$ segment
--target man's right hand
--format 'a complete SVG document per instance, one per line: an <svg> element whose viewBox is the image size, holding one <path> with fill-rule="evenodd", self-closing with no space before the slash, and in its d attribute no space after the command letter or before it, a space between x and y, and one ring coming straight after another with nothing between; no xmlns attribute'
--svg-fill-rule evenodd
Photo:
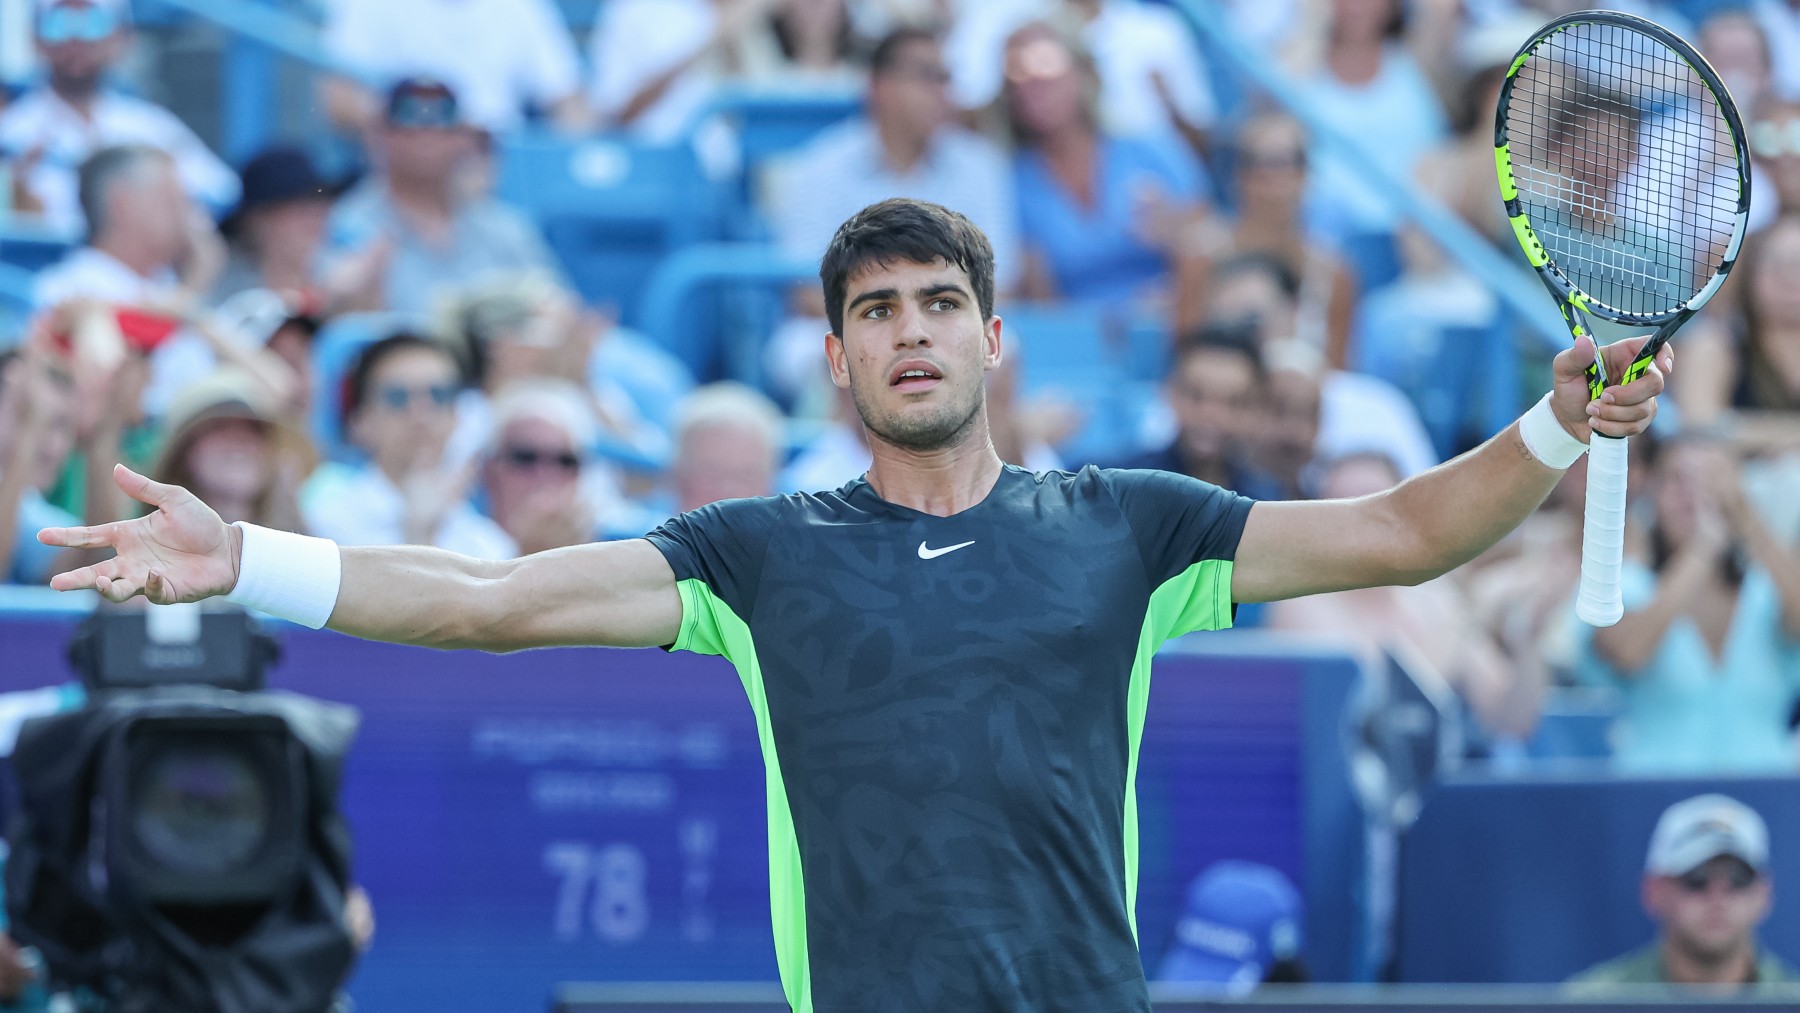
<svg viewBox="0 0 1800 1013"><path fill-rule="evenodd" d="M114 478L121 491L156 509L144 517L88 527L41 529L38 539L45 544L71 548L113 548L116 557L54 576L49 585L59 591L94 589L111 602L123 602L141 593L154 604L190 602L228 593L236 583L241 549L241 531L224 523L217 513L184 488L152 481L121 465L115 465Z"/></svg>

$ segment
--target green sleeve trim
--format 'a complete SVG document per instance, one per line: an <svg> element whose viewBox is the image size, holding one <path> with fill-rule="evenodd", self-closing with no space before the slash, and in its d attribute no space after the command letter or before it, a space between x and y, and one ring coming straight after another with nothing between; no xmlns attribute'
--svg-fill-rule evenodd
<svg viewBox="0 0 1800 1013"><path fill-rule="evenodd" d="M1134 940L1138 940L1136 908L1140 858L1136 780L1141 742L1147 709L1153 656L1166 640L1190 632L1227 629L1232 625L1231 578L1234 564L1229 560L1202 560L1158 586L1151 595L1131 671L1127 698L1128 760L1123 827L1123 845L1127 914Z"/></svg>
<svg viewBox="0 0 1800 1013"><path fill-rule="evenodd" d="M779 972L786 998L794 1013L813 1013L807 940L803 873L796 833L775 744L765 688L752 634L746 623L699 578L677 582L683 610L681 628L673 649L725 656L737 670L754 714L765 772L772 928Z"/></svg>

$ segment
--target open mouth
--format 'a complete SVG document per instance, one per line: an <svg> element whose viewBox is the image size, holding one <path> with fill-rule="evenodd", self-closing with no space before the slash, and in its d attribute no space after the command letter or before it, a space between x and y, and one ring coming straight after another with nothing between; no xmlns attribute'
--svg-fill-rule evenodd
<svg viewBox="0 0 1800 1013"><path fill-rule="evenodd" d="M890 386L905 392L916 392L930 389L942 380L942 376L934 367L923 363L902 363L890 376Z"/></svg>

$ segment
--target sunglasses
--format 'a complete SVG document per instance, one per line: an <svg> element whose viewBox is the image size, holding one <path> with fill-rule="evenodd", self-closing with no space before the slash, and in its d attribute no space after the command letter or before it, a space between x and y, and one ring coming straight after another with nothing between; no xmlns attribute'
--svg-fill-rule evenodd
<svg viewBox="0 0 1800 1013"><path fill-rule="evenodd" d="M535 470L542 466L552 465L562 471L572 473L580 469L582 462L580 456L572 451L552 451L520 446L510 446L503 449L500 456L503 462L509 467L520 470Z"/></svg>
<svg viewBox="0 0 1800 1013"><path fill-rule="evenodd" d="M422 387L410 387L399 385L382 385L376 392L377 399L382 406L390 410L401 411L408 409L416 397L428 398L432 407L439 409L447 409L453 405L458 392L453 384L434 384Z"/></svg>
<svg viewBox="0 0 1800 1013"><path fill-rule="evenodd" d="M41 42L53 45L74 41L97 42L110 37L119 28L119 19L113 11L98 7L81 7L57 6L44 13L39 21L37 35Z"/></svg>
<svg viewBox="0 0 1800 1013"><path fill-rule="evenodd" d="M1709 874L1699 868L1677 877L1677 882L1685 892L1697 895L1707 893L1715 882L1723 880L1731 893L1743 892L1756 883L1758 876L1754 869L1734 864L1729 869Z"/></svg>
<svg viewBox="0 0 1800 1013"><path fill-rule="evenodd" d="M1750 146L1757 155L1766 158L1773 158L1785 155L1800 155L1800 117L1783 122L1761 121L1753 124L1750 130Z"/></svg>

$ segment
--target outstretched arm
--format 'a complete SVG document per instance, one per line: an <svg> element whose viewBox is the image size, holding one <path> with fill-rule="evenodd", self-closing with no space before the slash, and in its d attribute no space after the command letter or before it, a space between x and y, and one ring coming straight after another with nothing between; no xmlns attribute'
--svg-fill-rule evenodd
<svg viewBox="0 0 1800 1013"><path fill-rule="evenodd" d="M1233 567L1232 592L1236 602L1269 601L1349 588L1421 583L1474 558L1515 527L1540 504L1563 474L1534 457L1515 423L1482 446L1384 492L1353 500L1258 503L1249 513ZM1591 426L1613 437L1636 435L1648 427L1673 354L1666 348L1647 372L1629 385L1610 387L1590 418L1584 368L1594 354L1590 339L1584 337L1556 357L1551 407L1564 429L1585 443ZM1645 338L1633 338L1606 346L1608 376L1621 376Z"/></svg>
<svg viewBox="0 0 1800 1013"><path fill-rule="evenodd" d="M424 547L340 548L341 579L329 626L363 638L435 647L506 651L557 645L660 646L675 641L682 612L673 574L660 552L644 540L567 547L511 561L487 562ZM48 544L80 548L114 548L116 557L55 576L50 585L59 590L91 588L118 603L141 593L154 603L193 601L229 593L237 583L242 569L243 535L182 487L156 483L119 465L113 476L123 491L156 509L142 518L90 527L45 529L38 537Z"/></svg>

